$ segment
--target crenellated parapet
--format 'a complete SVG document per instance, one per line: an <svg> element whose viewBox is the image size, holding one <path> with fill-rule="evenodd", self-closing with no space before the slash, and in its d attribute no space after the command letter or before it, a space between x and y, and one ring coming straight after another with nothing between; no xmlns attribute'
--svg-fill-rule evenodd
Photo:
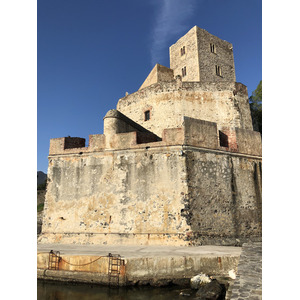
<svg viewBox="0 0 300 300"><path fill-rule="evenodd" d="M156 147L182 145L246 154L252 155L261 156L261 137L260 133L246 129L236 128L224 128L220 132L216 123L187 117L182 118L182 127L164 129L161 138L139 125L121 113L116 110L110 110L104 118L104 134L95 134L89 136L89 145L85 148L85 139L76 137L67 137L51 139L50 146L49 155L68 154L77 154L90 153L107 150L140 149L147 147Z"/></svg>

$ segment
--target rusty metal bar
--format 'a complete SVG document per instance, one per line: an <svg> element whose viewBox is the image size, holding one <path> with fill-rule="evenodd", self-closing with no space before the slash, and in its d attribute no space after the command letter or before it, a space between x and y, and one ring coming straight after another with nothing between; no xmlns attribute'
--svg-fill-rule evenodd
<svg viewBox="0 0 300 300"><path fill-rule="evenodd" d="M120 271L120 267L123 263L123 260L122 260L120 255L118 254L113 254L109 253L108 255L109 259L109 266L108 270L109 282L109 286L119 286L119 279Z"/></svg>
<svg viewBox="0 0 300 300"><path fill-rule="evenodd" d="M59 262L61 261L60 252L61 251L56 251L50 250L49 254L48 267L49 270L59 270Z"/></svg>

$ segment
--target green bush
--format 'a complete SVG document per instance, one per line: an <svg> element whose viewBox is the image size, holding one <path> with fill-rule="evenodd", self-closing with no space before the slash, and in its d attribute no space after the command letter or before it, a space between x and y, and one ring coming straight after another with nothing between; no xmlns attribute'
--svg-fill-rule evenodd
<svg viewBox="0 0 300 300"><path fill-rule="evenodd" d="M253 128L255 131L259 131L262 135L262 81L260 81L256 89L252 94L252 95L249 99L251 115L252 118Z"/></svg>
<svg viewBox="0 0 300 300"><path fill-rule="evenodd" d="M47 182L47 178L44 183L40 184L37 186L37 190L46 190Z"/></svg>
<svg viewBox="0 0 300 300"><path fill-rule="evenodd" d="M44 207L44 203L41 203L37 205L37 212L39 212L43 211Z"/></svg>

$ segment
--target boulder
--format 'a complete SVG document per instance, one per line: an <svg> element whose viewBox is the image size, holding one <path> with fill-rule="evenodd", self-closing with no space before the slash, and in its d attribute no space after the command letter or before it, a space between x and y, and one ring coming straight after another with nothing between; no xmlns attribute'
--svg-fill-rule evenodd
<svg viewBox="0 0 300 300"><path fill-rule="evenodd" d="M209 276L205 274L199 274L191 278L190 283L192 289L200 289L198 288L206 284L211 282L211 280Z"/></svg>
<svg viewBox="0 0 300 300"><path fill-rule="evenodd" d="M197 298L195 299L200 300L221 300L225 299L226 291L225 287L223 287L217 280L213 280L209 283L207 283L207 284L200 287L196 294Z"/></svg>

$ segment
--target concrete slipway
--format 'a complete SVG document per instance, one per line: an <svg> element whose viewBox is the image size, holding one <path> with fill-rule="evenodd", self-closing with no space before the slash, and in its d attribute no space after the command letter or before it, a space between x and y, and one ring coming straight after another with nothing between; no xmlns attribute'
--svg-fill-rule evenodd
<svg viewBox="0 0 300 300"><path fill-rule="evenodd" d="M229 278L229 274L236 273L241 251L241 247L218 246L181 247L161 246L109 246L87 245L39 244L37 248L38 249L37 262L37 274L39 279L102 284L116 284L117 281L120 286L128 286L138 284L142 285L149 284L156 286L166 285L171 283L183 285L188 283L190 278L200 273L204 273L212 276ZM111 259L108 256L109 253L121 255L121 259L119 263L117 279L109 276L109 264ZM58 265L58 270L49 269L49 254L50 250L59 251L60 258Z"/></svg>

